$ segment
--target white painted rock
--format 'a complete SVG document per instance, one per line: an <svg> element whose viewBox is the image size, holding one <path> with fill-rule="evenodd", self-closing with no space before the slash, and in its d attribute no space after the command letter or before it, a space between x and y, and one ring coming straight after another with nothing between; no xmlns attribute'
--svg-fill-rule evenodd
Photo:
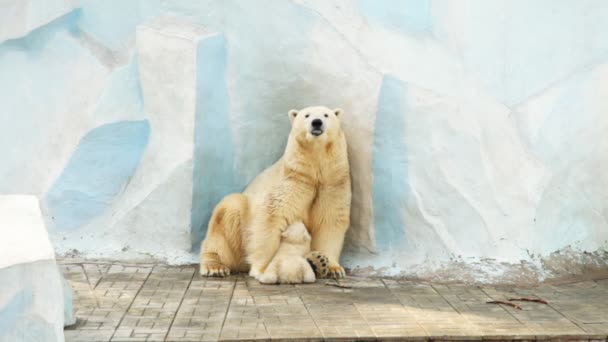
<svg viewBox="0 0 608 342"><path fill-rule="evenodd" d="M99 127L89 132L80 143L64 173L64 179L59 178L46 197L48 212L59 214L54 217L55 238L60 252L77 251L87 256L108 257L140 257L158 256L171 262L181 262L193 260L190 250L192 245L191 227L203 225L199 213L202 204L193 203L193 192L200 188L193 173L196 163L202 159L194 153L202 119L210 113L213 100L207 95L224 79L224 69L215 69L217 62L225 64L225 44L223 36L205 31L198 26L184 23L172 17L161 17L137 27L137 72L141 85L142 101L147 121L121 121ZM114 113L123 100L103 107L111 109L103 112ZM103 99L110 101L120 95L113 92ZM98 171L98 165L105 165L106 170ZM59 217L63 218L64 224L57 223ZM76 192L82 193L76 198L71 195ZM96 155L97 149L104 152ZM122 131L130 133L118 135Z"/></svg>
<svg viewBox="0 0 608 342"><path fill-rule="evenodd" d="M6 40L19 38L25 36L30 32L70 12L75 8L73 0L48 0L43 2L34 0L3 0L0 4L0 43Z"/></svg>
<svg viewBox="0 0 608 342"><path fill-rule="evenodd" d="M32 33L22 40L0 44L0 101L2 108L0 115L0 154L3 160L0 164L0 194L23 193L40 195L47 191L54 179L60 175L74 148L83 135L97 124L93 119L89 111L97 102L103 90L108 70L92 51L83 46L81 40L72 33L45 26ZM18 130L13 124L15 117L19 117ZM45 117L45 124L41 124L40 117ZM26 48L19 48L20 44L25 44ZM34 160L38 166L33 167Z"/></svg>
<svg viewBox="0 0 608 342"><path fill-rule="evenodd" d="M39 342L37 341L60 342L64 341L64 293L61 275L54 260L43 260L35 262L18 264L0 270L0 323L0 341Z"/></svg>
<svg viewBox="0 0 608 342"><path fill-rule="evenodd" d="M58 269L36 196L22 195L6 195L0 197L0 341L64 341L63 328L67 318L70 323L74 323L71 290Z"/></svg>
<svg viewBox="0 0 608 342"><path fill-rule="evenodd" d="M0 269L19 264L28 263L41 260L55 260L53 247L51 245L47 231L45 227L37 198L35 196L23 195L4 195L0 197L0 226L1 242L2 248L0 248Z"/></svg>

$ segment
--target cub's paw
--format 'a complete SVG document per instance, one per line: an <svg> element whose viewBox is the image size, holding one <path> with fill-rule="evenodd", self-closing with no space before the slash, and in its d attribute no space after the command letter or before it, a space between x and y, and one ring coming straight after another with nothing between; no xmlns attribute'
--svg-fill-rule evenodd
<svg viewBox="0 0 608 342"><path fill-rule="evenodd" d="M278 278L276 274L271 274L267 272L263 274L261 274L258 278L257 276L258 281L262 284L277 284L278 282Z"/></svg>
<svg viewBox="0 0 608 342"><path fill-rule="evenodd" d="M327 256L322 253L318 251L311 251L306 257L307 260L315 274L317 278L326 278L330 272L329 265L329 261Z"/></svg>
<svg viewBox="0 0 608 342"><path fill-rule="evenodd" d="M249 272L249 276L254 278L259 281L260 277L265 273L257 268L251 267Z"/></svg>
<svg viewBox="0 0 608 342"><path fill-rule="evenodd" d="M204 262L200 264L200 269L199 271L201 276L214 277L224 277L230 275L230 269L226 266L218 262Z"/></svg>

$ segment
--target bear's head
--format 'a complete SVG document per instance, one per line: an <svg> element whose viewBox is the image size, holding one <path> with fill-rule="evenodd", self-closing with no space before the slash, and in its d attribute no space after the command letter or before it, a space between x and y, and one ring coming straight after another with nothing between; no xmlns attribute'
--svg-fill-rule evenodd
<svg viewBox="0 0 608 342"><path fill-rule="evenodd" d="M281 234L282 238L285 242L293 244L310 244L311 238L309 233L304 224L300 221L292 224Z"/></svg>
<svg viewBox="0 0 608 342"><path fill-rule="evenodd" d="M292 126L291 133L297 140L309 142L330 140L334 139L342 134L340 123L343 110L338 108L333 110L323 106L313 106L299 110L291 109L288 113Z"/></svg>

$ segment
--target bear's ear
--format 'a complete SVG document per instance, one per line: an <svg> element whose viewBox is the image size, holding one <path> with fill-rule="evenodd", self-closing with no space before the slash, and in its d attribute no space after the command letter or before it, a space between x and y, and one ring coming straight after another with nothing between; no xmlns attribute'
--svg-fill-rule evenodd
<svg viewBox="0 0 608 342"><path fill-rule="evenodd" d="M336 116L336 117L340 118L343 112L344 111L340 108L336 108L335 110L334 108L334 113Z"/></svg>
<svg viewBox="0 0 608 342"><path fill-rule="evenodd" d="M297 115L298 114L298 110L293 109L289 111L288 114L290 121L290 122L294 122L293 121Z"/></svg>

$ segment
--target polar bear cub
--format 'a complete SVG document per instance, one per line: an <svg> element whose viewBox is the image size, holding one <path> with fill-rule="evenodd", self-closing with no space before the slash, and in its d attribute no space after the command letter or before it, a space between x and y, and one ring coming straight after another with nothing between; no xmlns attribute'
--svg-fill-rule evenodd
<svg viewBox="0 0 608 342"><path fill-rule="evenodd" d="M311 237L305 226L302 222L296 222L288 227L281 235L281 242L278 250L269 264L265 271L258 279L262 284L274 284L279 283L284 284L303 283L312 283L316 280L314 272L305 257L310 251Z"/></svg>

